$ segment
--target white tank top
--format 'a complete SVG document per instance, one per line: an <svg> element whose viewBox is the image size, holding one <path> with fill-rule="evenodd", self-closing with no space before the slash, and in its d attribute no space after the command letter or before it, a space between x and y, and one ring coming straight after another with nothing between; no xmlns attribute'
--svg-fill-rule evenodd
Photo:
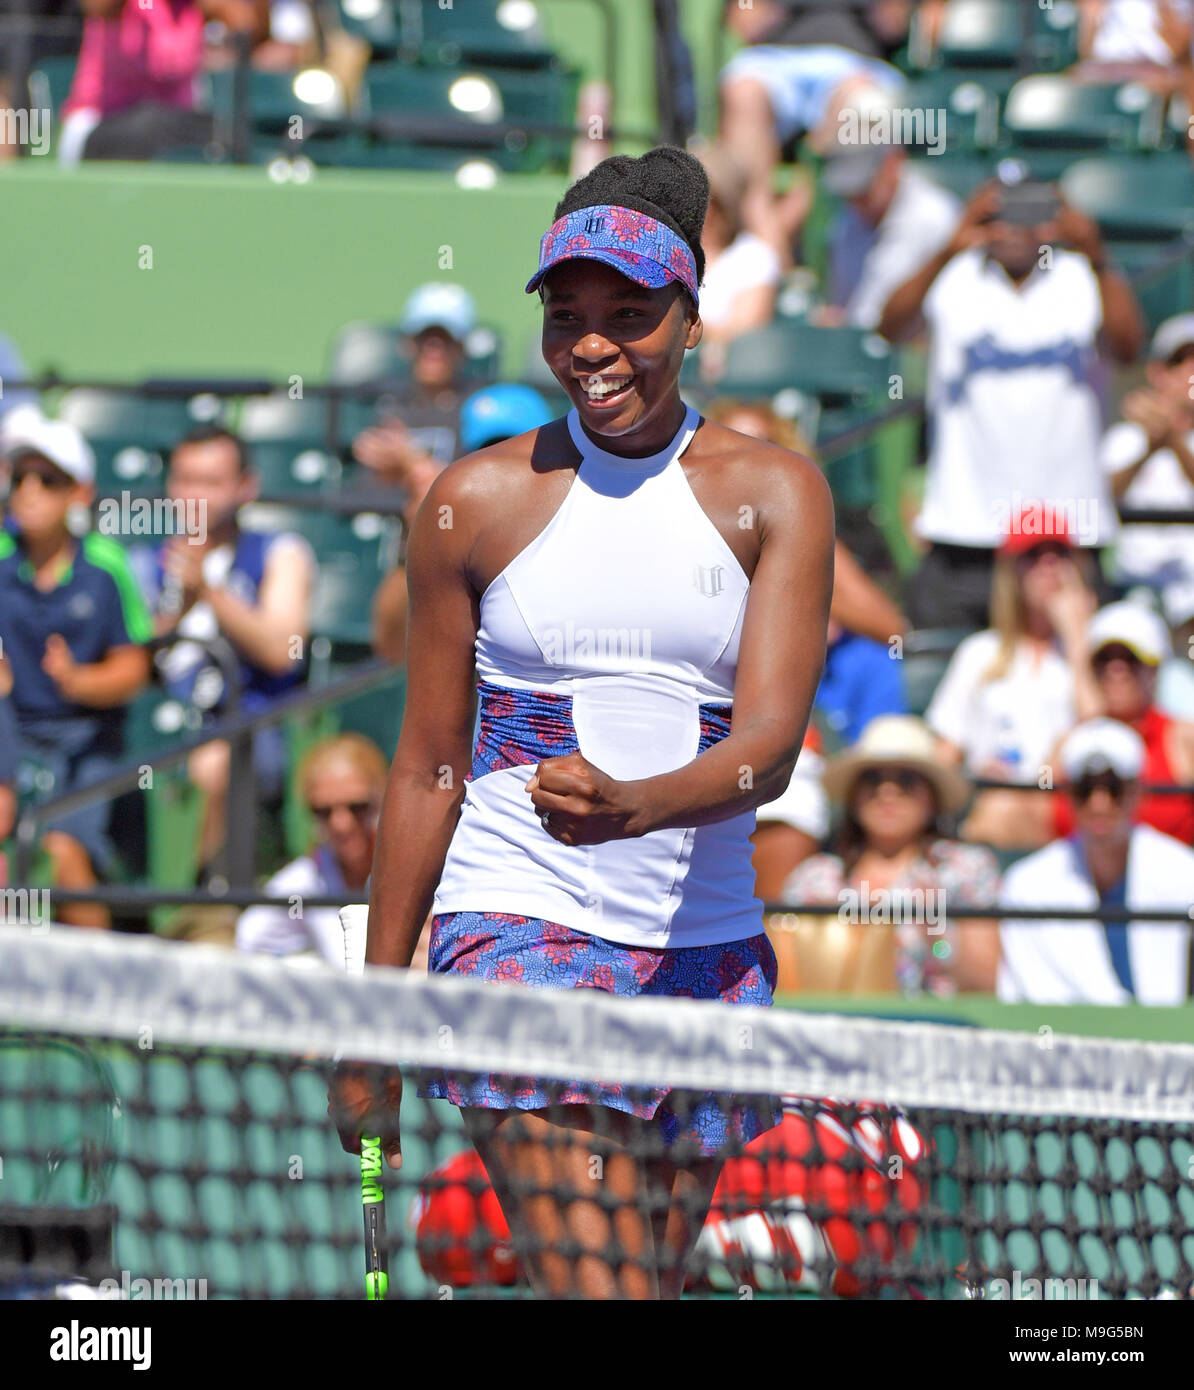
<svg viewBox="0 0 1194 1390"><path fill-rule="evenodd" d="M664 450L647 458L625 458L605 452L587 437L574 409L566 423L583 461L562 504L545 529L491 582L481 599L475 663L482 682L476 760L434 902L435 913L462 911L510 913L545 919L620 943L644 946L693 946L741 939L761 931L761 905L753 895L752 845L754 811L702 827L662 829L640 837L581 847L564 846L544 830L525 787L540 758L576 748L599 769L622 781L644 778L684 766L709 744L715 712L700 707L719 705L728 716L749 581L732 551L695 499L679 461L700 420L690 407L678 434Z"/></svg>

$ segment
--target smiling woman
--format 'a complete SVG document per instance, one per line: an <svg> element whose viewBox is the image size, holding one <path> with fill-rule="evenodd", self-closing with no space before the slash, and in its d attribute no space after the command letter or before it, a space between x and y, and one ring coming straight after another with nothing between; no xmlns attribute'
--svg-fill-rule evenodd
<svg viewBox="0 0 1194 1390"><path fill-rule="evenodd" d="M800 456L703 419L679 397L683 354L699 342L700 233L709 191L700 163L679 149L656 149L641 158L611 157L566 192L527 288L543 298L543 356L574 405L568 416L462 458L437 478L411 529L408 706L382 809L372 880L367 961L406 967L426 910L434 908L429 968L529 986L770 1005L777 967L752 890L752 813L788 785L824 660L833 548L833 507L820 470ZM677 1297L728 1145L748 1141L778 1121L770 1100L724 1106L711 1094L686 1107L664 1089L443 1074L422 1092L457 1104L501 1201L521 1263L539 1296ZM339 1074L330 1105L346 1148L358 1153L361 1133L380 1133L391 1164L400 1162L396 1074L378 1080L350 1063Z"/></svg>

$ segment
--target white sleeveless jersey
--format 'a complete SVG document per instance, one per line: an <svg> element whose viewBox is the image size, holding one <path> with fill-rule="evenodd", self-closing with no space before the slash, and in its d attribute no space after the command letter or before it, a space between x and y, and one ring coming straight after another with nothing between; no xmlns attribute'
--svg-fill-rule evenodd
<svg viewBox="0 0 1194 1390"><path fill-rule="evenodd" d="M678 435L662 452L633 460L602 451L585 434L573 409L566 424L583 459L570 490L549 524L490 584L481 599L476 658L482 693L476 760L434 902L434 912L500 912L543 918L620 943L656 947L694 946L742 939L761 931L761 904L753 897L752 810L701 828L666 828L635 838L579 847L564 846L544 829L525 786L541 758L576 747L595 766L618 780L637 780L673 770L691 761L712 738L702 739L702 706L720 706L728 716L749 582L734 554L698 504L679 461L700 419L690 407Z"/></svg>

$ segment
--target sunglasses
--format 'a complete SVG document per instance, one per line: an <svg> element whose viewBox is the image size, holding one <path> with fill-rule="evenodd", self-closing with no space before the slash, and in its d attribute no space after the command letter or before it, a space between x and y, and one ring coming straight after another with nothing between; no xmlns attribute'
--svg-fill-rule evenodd
<svg viewBox="0 0 1194 1390"><path fill-rule="evenodd" d="M28 478L35 478L43 488L54 491L64 491L73 487L75 480L60 470L51 467L25 464L14 467L12 474L12 490L16 491Z"/></svg>
<svg viewBox="0 0 1194 1390"><path fill-rule="evenodd" d="M856 784L856 789L867 795L874 795L884 783L893 784L902 794L909 795L928 785L927 780L922 774L907 768L869 768L859 774Z"/></svg>
<svg viewBox="0 0 1194 1390"><path fill-rule="evenodd" d="M1097 790L1104 790L1117 804L1123 800L1128 784L1114 772L1084 775L1072 783L1071 794L1076 803L1086 803Z"/></svg>
<svg viewBox="0 0 1194 1390"><path fill-rule="evenodd" d="M376 804L370 800L360 802L342 802L319 806L309 805L308 810L320 822L328 822L337 810L343 809L359 821L376 814L377 808Z"/></svg>

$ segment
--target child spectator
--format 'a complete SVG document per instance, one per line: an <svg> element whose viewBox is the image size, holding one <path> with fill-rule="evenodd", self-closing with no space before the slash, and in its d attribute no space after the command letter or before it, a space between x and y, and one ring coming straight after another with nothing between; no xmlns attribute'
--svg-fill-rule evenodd
<svg viewBox="0 0 1194 1390"><path fill-rule="evenodd" d="M114 540L91 533L77 541L67 525L70 512L91 502L94 456L79 432L67 422L44 419L34 407L22 406L4 418L2 442L13 472L9 516L16 530L0 532L0 642L12 673L12 701L24 759L52 775L55 795L80 789L101 779L115 767L123 748L124 707L146 684L151 666L145 644L152 628L124 554ZM113 867L114 851L106 833L110 806L94 802L50 823L43 841L57 887L88 889ZM110 925L105 908L79 903L59 910L61 922L93 926Z"/></svg>

